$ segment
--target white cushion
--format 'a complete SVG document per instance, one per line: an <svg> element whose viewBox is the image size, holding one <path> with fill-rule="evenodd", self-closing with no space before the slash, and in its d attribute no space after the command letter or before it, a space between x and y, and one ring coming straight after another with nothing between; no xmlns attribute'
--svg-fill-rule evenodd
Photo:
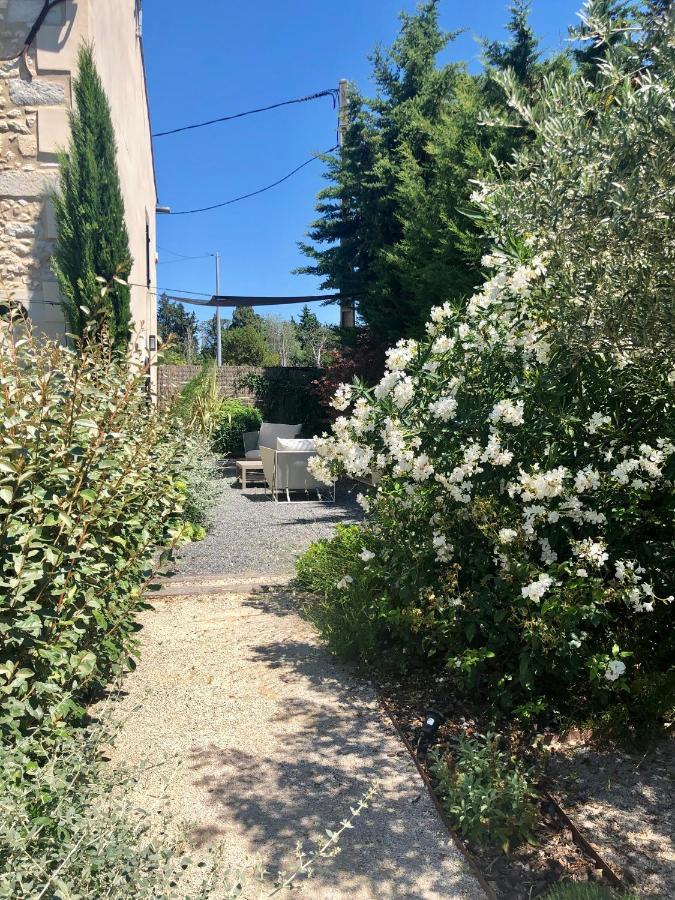
<svg viewBox="0 0 675 900"><path fill-rule="evenodd" d="M276 445L277 451L315 451L315 443L314 439L291 439L277 438Z"/></svg>
<svg viewBox="0 0 675 900"><path fill-rule="evenodd" d="M301 431L301 424L294 425L271 423L262 422L259 437L259 446L276 448L276 438L295 438Z"/></svg>

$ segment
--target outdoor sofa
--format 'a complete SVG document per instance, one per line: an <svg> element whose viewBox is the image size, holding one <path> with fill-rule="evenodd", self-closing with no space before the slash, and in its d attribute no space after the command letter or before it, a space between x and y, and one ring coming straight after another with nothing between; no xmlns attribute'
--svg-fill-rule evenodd
<svg viewBox="0 0 675 900"><path fill-rule="evenodd" d="M290 439L298 437L302 428L301 424L295 425L263 422L259 431L243 432L243 440L245 452L245 459L253 461L261 459L260 446L276 448L276 438Z"/></svg>
<svg viewBox="0 0 675 900"><path fill-rule="evenodd" d="M324 494L329 495L325 498L335 501L335 484L331 488L316 480L308 469L308 461L317 454L313 439L291 439L277 438L275 448L260 445L260 450L265 480L271 491L273 500L278 501L280 493L285 493L287 501L291 502L290 491L315 491L321 501Z"/></svg>

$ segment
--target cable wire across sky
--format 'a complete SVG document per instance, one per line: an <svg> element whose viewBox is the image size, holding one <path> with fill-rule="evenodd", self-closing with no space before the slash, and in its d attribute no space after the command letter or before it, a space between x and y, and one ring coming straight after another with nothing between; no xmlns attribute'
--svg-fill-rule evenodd
<svg viewBox="0 0 675 900"><path fill-rule="evenodd" d="M323 153L315 154L281 178L257 190L211 205L194 209L173 211L169 214L174 216L183 215L189 215L204 212L221 208L263 193L283 183L315 160L327 155L338 149L338 145L334 145L333 147Z"/></svg>
<svg viewBox="0 0 675 900"><path fill-rule="evenodd" d="M163 137L201 128L228 121L290 105L302 103L321 98L325 96L331 96L333 103L333 107L335 110L338 94L338 89L332 88L324 90L302 97L279 102L274 104L208 120L155 133L152 135L154 138Z"/></svg>

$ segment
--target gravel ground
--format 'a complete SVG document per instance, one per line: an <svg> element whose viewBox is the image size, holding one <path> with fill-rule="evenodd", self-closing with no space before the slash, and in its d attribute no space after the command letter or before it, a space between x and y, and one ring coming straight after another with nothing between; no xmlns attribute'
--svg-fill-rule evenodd
<svg viewBox="0 0 675 900"><path fill-rule="evenodd" d="M339 484L336 504L303 499L289 504L284 501L274 503L261 487L250 486L244 493L236 483L234 468L229 466L224 469L224 489L215 511L215 524L204 540L186 546L181 552L176 568L177 575L181 577L253 573L293 573L295 558L317 539L330 536L336 524L359 521L363 515L354 497L363 489L351 483Z"/></svg>
<svg viewBox="0 0 675 900"><path fill-rule="evenodd" d="M259 853L272 873L293 867L295 841L320 835L340 821L375 779L379 784L378 795L343 841L341 854L316 865L314 877L302 886L299 894L321 900L477 900L485 895L443 826L413 764L380 706L370 685L333 660L321 646L312 628L299 616L286 595L279 591L254 597L234 594L158 599L155 610L142 614L142 659L136 671L128 677L114 711L125 722L113 755L129 765L145 759L150 765L137 788L137 800L145 809L153 806L167 777L166 766L156 765L168 756L183 764L165 788L171 829L187 835L198 861L215 844L227 864L235 867Z"/></svg>
<svg viewBox="0 0 675 900"><path fill-rule="evenodd" d="M563 807L611 866L628 884L636 884L640 897L661 900L675 897L675 739L665 739L646 754L605 751L582 744L565 750L564 746L551 758L550 767Z"/></svg>

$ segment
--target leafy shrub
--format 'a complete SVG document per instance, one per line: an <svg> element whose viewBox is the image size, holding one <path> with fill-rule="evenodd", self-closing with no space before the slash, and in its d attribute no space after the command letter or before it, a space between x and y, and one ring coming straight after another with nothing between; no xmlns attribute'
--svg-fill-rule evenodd
<svg viewBox="0 0 675 900"><path fill-rule="evenodd" d="M322 633L332 651L346 658L366 663L384 646L386 624L377 617L378 599L377 587L368 568L363 566L360 556L364 549L364 532L357 526L347 526L338 524L334 538L321 540L313 544L298 559L296 565L298 586L314 595L305 602L305 613Z"/></svg>
<svg viewBox="0 0 675 900"><path fill-rule="evenodd" d="M266 422L303 423L303 433L310 435L320 432L327 422L312 386L314 378L319 370L312 368L289 367L271 367L260 373L252 372L241 377L237 386L251 390Z"/></svg>
<svg viewBox="0 0 675 900"><path fill-rule="evenodd" d="M0 653L0 726L3 732L52 726L82 712L81 700L91 687L107 680L112 672L131 663L136 650L134 614L143 607L142 590L153 571L155 548L181 541L186 484L182 476L185 444L172 421L159 415L147 398L147 371L123 355L111 353L104 345L92 343L73 351L40 337L18 333L6 322L0 324L0 417L5 425L0 440L0 628L3 638Z"/></svg>
<svg viewBox="0 0 675 900"><path fill-rule="evenodd" d="M671 627L675 574L672 521L675 513L675 365L672 310L673 242L656 232L667 223L663 208L675 195L674 170L658 163L669 156L672 133L666 125L675 95L675 62L655 35L653 51L660 64L644 72L629 54L624 69L610 60L593 85L574 76L562 82L549 82L535 111L513 96L513 105L537 133L537 141L513 165L513 186L485 184L473 198L495 245L483 259L487 281L463 308L445 304L432 310L425 341L404 341L388 352L386 374L373 389L360 382L338 389L333 404L352 415L339 417L312 467L318 477L373 475L378 485L363 540L375 555L368 565L377 574L376 605L348 582L350 621L355 603L364 603L364 615L389 621L378 655L389 666L398 649L400 662L442 660L469 685L485 687L502 707L528 716L545 707L585 714L617 704L633 710L647 688L657 724L672 714L673 694L663 688L675 656L675 637ZM584 123L589 108L598 111L586 124L583 141L570 145L564 125L568 117ZM627 292L616 309L625 317L612 331L612 308L621 284ZM528 205L509 204L523 182ZM561 243L551 222L565 221L566 239ZM595 219L603 236L602 248L591 239ZM634 166L645 168L644 184L633 179ZM614 135L625 154L608 151ZM568 197L574 197L575 217L567 218ZM396 628L396 618L415 627Z"/></svg>
<svg viewBox="0 0 675 900"><path fill-rule="evenodd" d="M48 759L40 742L22 739L16 747L0 746L0 897L21 900L38 897L55 898L76 897L146 898L179 896L171 888L171 883L180 869L180 847L166 842L161 846L156 845L148 834L147 814L133 810L129 795L134 783L131 773L102 764L100 745L106 735L98 730L73 732L62 742L50 747Z"/></svg>
<svg viewBox="0 0 675 900"><path fill-rule="evenodd" d="M214 428L212 438L212 445L215 452L228 456L240 457L244 456L244 449L242 436L244 432L259 430L262 423L262 416L257 408L236 399L227 399L222 401L218 413L218 421Z"/></svg>
<svg viewBox="0 0 675 900"><path fill-rule="evenodd" d="M183 519L193 528L192 540L202 537L213 526L213 511L222 489L222 483L219 479L216 460L207 442L199 435L195 434L186 438L181 471L185 484Z"/></svg>
<svg viewBox="0 0 675 900"><path fill-rule="evenodd" d="M499 748L499 736L492 734L478 735L470 739L461 735L454 752L454 759L451 763L437 755L432 758L432 770L443 805L454 825L466 839L475 844L499 846L505 853L513 846L526 840L531 836L537 815L536 797L531 779L515 758Z"/></svg>
<svg viewBox="0 0 675 900"><path fill-rule="evenodd" d="M205 368L195 380L194 388L190 389L191 382L186 386L190 402L187 411L187 420L191 429L195 430L206 438L212 440L215 431L221 420L223 406L224 402L219 391L216 366L212 365Z"/></svg>
<svg viewBox="0 0 675 900"><path fill-rule="evenodd" d="M204 383L208 379L210 372L213 367L212 364L205 364L200 372L183 385L179 394L173 399L172 409L173 413L188 424L193 418L193 405L198 394L203 390ZM170 362L165 359L165 350L162 354L161 362Z"/></svg>
<svg viewBox="0 0 675 900"><path fill-rule="evenodd" d="M309 877L317 862L335 856L342 837L367 808L376 788L372 787L350 808L350 815L320 837L311 851L303 853L302 840L296 846L297 863L290 871L279 873L272 883L259 860L253 860L235 871L225 867L217 850L207 859L197 862L185 856L182 843L168 836L176 830L167 821L169 807L162 807L163 796L158 797L152 817L134 804L135 785L144 779L144 765L130 769L106 763L104 753L114 740L116 729L105 722L91 729L72 731L47 747L39 740L22 738L15 747L0 746L0 897L15 900L89 898L182 900L245 896L268 897L284 894L302 877Z"/></svg>
<svg viewBox="0 0 675 900"><path fill-rule="evenodd" d="M305 613L320 631L333 652L352 661L364 664L374 664L385 670L404 671L425 661L427 657L420 649L420 635L429 630L436 613L435 599L416 596L415 603L406 594L408 587L401 585L403 596L408 602L393 600L389 574L374 551L378 549L379 541L375 535L357 525L337 525L335 537L314 542L297 560L296 567L299 587L314 594L305 603Z"/></svg>

